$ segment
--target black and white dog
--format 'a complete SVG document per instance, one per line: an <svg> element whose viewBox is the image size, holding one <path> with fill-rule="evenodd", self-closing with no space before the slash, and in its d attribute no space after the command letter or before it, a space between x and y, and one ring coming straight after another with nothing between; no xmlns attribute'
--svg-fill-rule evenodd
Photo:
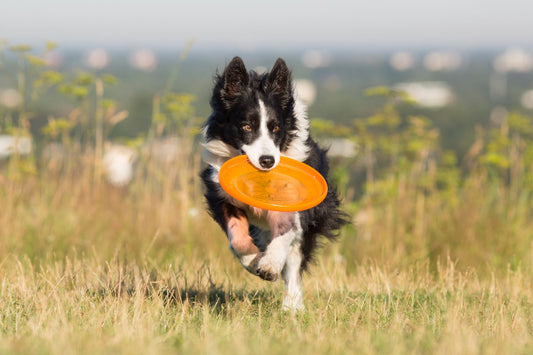
<svg viewBox="0 0 533 355"><path fill-rule="evenodd" d="M258 170L271 170L278 164L282 155L301 161L313 167L327 179L328 165L326 154L309 135L309 124L305 106L294 97L290 71L283 59L279 58L269 73L259 74L254 71L247 71L241 58L235 57L227 66L222 75L217 74L211 100L212 113L204 126L204 160L208 165L201 175L206 187L206 198L211 215L228 236L230 249L248 271L266 280L273 281L281 274L286 286L286 293L283 304L284 309L295 310L303 308L301 285L301 275L307 266L317 245L319 234L333 240L341 227L347 222L345 214L339 210L339 201L336 191L328 184L328 193L324 201L316 207L300 212L277 212L264 210L246 205L234 199L224 192L218 181L218 173L222 164L229 159L241 154L246 154L249 160Z"/></svg>

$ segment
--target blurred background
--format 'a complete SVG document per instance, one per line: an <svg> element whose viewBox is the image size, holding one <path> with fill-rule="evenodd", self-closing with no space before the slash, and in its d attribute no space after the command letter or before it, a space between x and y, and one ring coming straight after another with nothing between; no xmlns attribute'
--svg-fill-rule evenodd
<svg viewBox="0 0 533 355"><path fill-rule="evenodd" d="M454 0L429 4L421 0L398 3L394 1L362 2L340 1L273 1L266 3L239 1L220 2L216 1L72 1L52 0L47 2L7 0L3 5L0 24L0 36L5 39L4 47L21 44L30 45L33 53L42 54L46 41L54 41L59 47L46 53L44 59L48 67L66 74L82 72L111 74L119 80L109 91L109 96L117 100L129 113L129 118L112 129L111 137L133 137L149 128L153 94L169 89L194 95L196 112L201 118L209 115L208 101L213 75L235 55L242 56L250 69L267 70L278 56L285 58L290 65L310 106L310 116L346 123L374 112L377 103L364 97L364 89L378 85L400 87L417 100L416 113L430 116L441 132L443 146L463 155L474 137L476 124L486 124L510 110L533 111L533 65L531 32L533 27L527 16L533 6L522 1L496 2ZM52 92L47 92L47 97L37 104L38 109L31 123L37 133L51 115L66 115L71 108ZM2 103L4 107L17 85L5 73L13 68L5 63L0 81ZM4 49L4 55L9 59L10 53Z"/></svg>
<svg viewBox="0 0 533 355"><path fill-rule="evenodd" d="M3 0L0 21L0 180L9 192L21 198L15 186L32 186L27 179L40 186L68 186L62 196L41 194L43 206L53 201L67 210L74 190L94 202L94 195L116 196L116 210L134 211L121 222L109 221L115 231L129 224L141 243L149 243L156 230L163 236L157 243L180 243L197 231L198 219L206 218L197 173L200 168L199 128L210 112L208 103L214 76L235 55L241 56L250 70L267 71L278 57L283 57L292 69L297 93L308 105L314 135L330 148L335 180L345 199L345 209L352 215L355 228L348 227L342 247L331 253L352 261L365 255L401 263L450 255L476 265L506 265L511 260L530 263L532 227L529 222L533 183L531 160L533 156L533 22L529 19L533 5L522 0L496 1L318 1L199 1L133 0L127 1ZM67 223L72 216L74 225L50 226L51 235L69 234L64 250L83 243L71 235L77 218L65 210ZM20 227L20 242L4 248L23 248L25 238L42 238ZM16 219L21 210L14 208L3 217ZM465 251L461 243L466 238L474 247ZM150 213L156 214L149 224L143 222ZM512 242L501 235L517 237Z"/></svg>

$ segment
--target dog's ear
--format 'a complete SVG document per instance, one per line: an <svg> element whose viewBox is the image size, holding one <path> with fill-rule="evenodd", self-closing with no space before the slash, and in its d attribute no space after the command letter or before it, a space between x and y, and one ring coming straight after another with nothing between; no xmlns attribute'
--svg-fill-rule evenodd
<svg viewBox="0 0 533 355"><path fill-rule="evenodd" d="M249 81L249 76L246 69L245 65L240 57L236 56L231 61L227 66L224 71L223 76L224 83L221 92L221 97L227 102L231 104L239 95L242 90L248 85Z"/></svg>
<svg viewBox="0 0 533 355"><path fill-rule="evenodd" d="M269 90L279 101L283 109L285 109L290 101L292 96L292 92L291 73L285 62L282 58L278 58L275 63L271 71L268 75L267 81Z"/></svg>

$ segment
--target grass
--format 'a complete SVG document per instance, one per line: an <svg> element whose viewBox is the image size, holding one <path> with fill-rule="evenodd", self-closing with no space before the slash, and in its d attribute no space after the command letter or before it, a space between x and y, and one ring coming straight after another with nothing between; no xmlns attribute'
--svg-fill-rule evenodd
<svg viewBox="0 0 533 355"><path fill-rule="evenodd" d="M145 259L143 263L101 259L97 255L35 263L26 258L8 257L3 260L0 299L2 305L0 349L5 352L24 353L262 353L397 353L528 353L533 349L531 288L533 280L519 272L509 272L505 279L481 281L474 273L458 273L451 262L441 266L437 274L430 273L426 265L417 265L405 270L389 270L372 263L361 264L355 272L348 273L344 265L325 258L305 281L307 311L296 315L280 311L282 284L267 284L243 273L222 257L191 256L190 261L180 257L160 264Z"/></svg>
<svg viewBox="0 0 533 355"><path fill-rule="evenodd" d="M2 190L3 207L0 213L0 351L10 353L221 353L282 353L295 352L318 353L530 353L533 349L533 325L532 274L522 267L500 269L493 267L491 272L465 266L448 258L432 262L428 257L409 263L396 261L397 250L379 251L349 229L344 232L339 243L326 246L311 271L304 279L306 312L292 314L281 311L283 283L267 283L245 272L228 252L226 238L204 210L184 221L176 216L182 215L179 190L169 196L146 189L133 193L101 183L94 185L87 180L63 178L56 186L48 180L30 179L22 182L8 182ZM351 250L357 247L368 252L368 257L360 257ZM200 199L187 207L202 208ZM384 231L382 224L371 232Z"/></svg>

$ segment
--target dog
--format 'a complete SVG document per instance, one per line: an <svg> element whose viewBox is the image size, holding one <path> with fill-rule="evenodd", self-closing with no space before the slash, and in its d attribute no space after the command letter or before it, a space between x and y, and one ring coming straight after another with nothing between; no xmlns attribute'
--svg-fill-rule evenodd
<svg viewBox="0 0 533 355"><path fill-rule="evenodd" d="M307 268L319 241L319 235L333 241L347 221L346 214L339 209L340 202L336 190L327 179L328 171L328 161L325 150L319 147L309 134L309 124L305 105L295 97L290 70L283 59L278 58L270 72L262 74L252 71L248 72L241 58L235 56L220 75L217 71L210 104L212 111L203 128L204 148L203 160L209 165L200 173L205 187L205 196L210 214L226 234L229 240L229 248L245 269L265 280L274 281L281 275L285 284L286 290L282 309L295 311L304 309L301 282L302 274ZM267 171L277 167L282 155L309 165L318 171L328 182L328 192L324 200L317 206L300 212L278 212L261 209L247 205L231 197L221 188L218 178L219 169L226 160L245 153L249 162L259 170Z"/></svg>

